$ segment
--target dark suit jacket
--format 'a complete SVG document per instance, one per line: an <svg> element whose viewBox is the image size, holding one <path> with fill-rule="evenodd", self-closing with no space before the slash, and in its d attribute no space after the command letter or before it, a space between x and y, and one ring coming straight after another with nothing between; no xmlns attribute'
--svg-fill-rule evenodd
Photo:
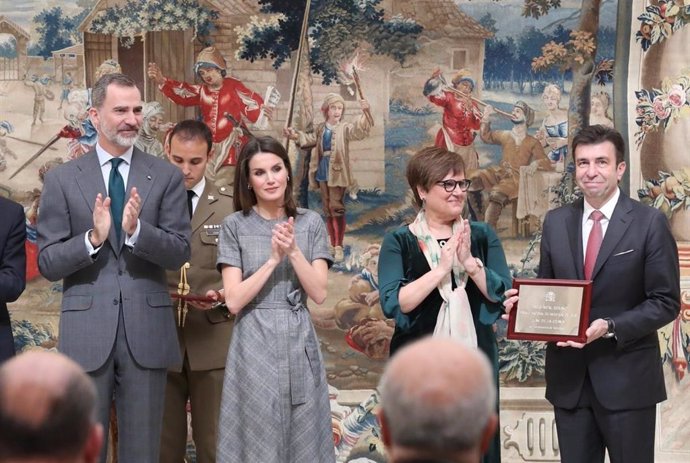
<svg viewBox="0 0 690 463"><path fill-rule="evenodd" d="M223 287L221 275L216 268L217 251L220 226L227 215L233 212L232 188L228 187L218 188L207 178L204 191L197 203L191 223L192 227L190 267L186 272L191 294L204 296L208 290L217 290ZM228 312L218 309L200 310L189 307L184 327L178 327L178 335L182 357L187 352L190 367L192 371L200 371L224 368L229 347L232 325ZM176 292L180 279L180 270L168 272L168 284L172 293ZM177 301L175 301L174 314L177 319Z"/></svg>
<svg viewBox="0 0 690 463"><path fill-rule="evenodd" d="M21 294L25 287L26 260L25 247L26 231L25 227L24 212L22 206L6 198L0 197L0 242L0 362L14 355L14 349L7 303L15 301Z"/></svg>
<svg viewBox="0 0 690 463"><path fill-rule="evenodd" d="M631 199L622 192L611 218L593 272L593 287L590 320L609 317L615 321L616 339L599 339L581 349L557 347L554 343L548 343L546 355L546 398L556 407L575 408L587 373L597 398L606 409L613 410L636 409L651 406L666 399L666 395L657 330L675 319L680 308L679 268L677 248L666 218L661 212ZM550 211L544 221L538 277L543 278L570 279L584 279L582 239L582 217L584 200Z"/></svg>
<svg viewBox="0 0 690 463"><path fill-rule="evenodd" d="M59 333L59 349L74 359L87 371L94 371L105 363L113 347L118 325L120 297L127 341L134 358L143 368L166 368L179 364L180 356L164 269L178 269L189 257L190 224L186 205L186 195L181 171L169 163L134 148L126 190L127 200L132 187L136 186L142 201L140 213L140 231L136 244L133 248L124 245L124 235L119 245L113 228L97 254L90 256L85 245L85 232L93 227L92 213L96 196L100 191L105 197L106 189L95 150L49 171L45 177L38 222L39 268L43 276L52 281L63 279L63 294Z"/></svg>

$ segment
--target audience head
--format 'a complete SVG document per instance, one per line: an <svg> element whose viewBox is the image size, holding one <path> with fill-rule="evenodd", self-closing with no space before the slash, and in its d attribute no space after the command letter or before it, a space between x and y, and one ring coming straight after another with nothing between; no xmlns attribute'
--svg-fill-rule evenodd
<svg viewBox="0 0 690 463"><path fill-rule="evenodd" d="M5 362L0 368L0 452L0 462L44 462L49 463L97 462L103 440L102 426L96 422L95 410L96 398L96 389L90 377L84 373L76 363L61 354L45 351L34 351L19 355Z"/></svg>
<svg viewBox="0 0 690 463"><path fill-rule="evenodd" d="M488 447L497 425L497 418L495 410L496 392L491 365L483 353L448 338L429 337L413 343L400 350L391 359L385 370L380 382L381 408L380 417L382 438L388 450L391 463L407 458L454 462L477 462Z"/></svg>

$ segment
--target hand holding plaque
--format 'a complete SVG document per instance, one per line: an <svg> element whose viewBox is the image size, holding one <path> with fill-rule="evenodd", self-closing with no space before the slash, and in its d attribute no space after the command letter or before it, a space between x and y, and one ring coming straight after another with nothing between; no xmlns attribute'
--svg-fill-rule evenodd
<svg viewBox="0 0 690 463"><path fill-rule="evenodd" d="M589 325L589 318L592 282L584 280L526 279L514 279L513 288L519 290L519 299L509 313L507 339L526 340L562 342L572 341L584 344L587 340L586 331Z"/></svg>

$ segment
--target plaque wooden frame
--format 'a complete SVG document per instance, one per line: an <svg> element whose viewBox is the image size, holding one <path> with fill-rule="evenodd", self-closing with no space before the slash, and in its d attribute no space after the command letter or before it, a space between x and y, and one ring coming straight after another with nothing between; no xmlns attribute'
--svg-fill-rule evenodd
<svg viewBox="0 0 690 463"><path fill-rule="evenodd" d="M513 280L513 288L520 290L522 286L570 287L582 287L582 295L579 306L579 314L578 331L576 335L560 334L551 334L544 332L540 332L536 330L524 331L516 329L517 313L519 309L520 301L512 308L509 317L507 335L507 339L518 340L558 342L562 342L573 341L581 343L587 342L586 331L589 326L589 318L591 307L591 303L592 281L588 280L542 279L525 279L517 278Z"/></svg>

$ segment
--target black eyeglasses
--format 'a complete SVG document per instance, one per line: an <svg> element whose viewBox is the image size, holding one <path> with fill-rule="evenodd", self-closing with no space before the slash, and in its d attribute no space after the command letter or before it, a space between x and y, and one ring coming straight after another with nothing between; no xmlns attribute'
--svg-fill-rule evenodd
<svg viewBox="0 0 690 463"><path fill-rule="evenodd" d="M457 180L450 179L447 180L436 182L436 184L443 186L444 190L449 193L453 192L457 186L463 192L467 191L471 184L471 180L467 179Z"/></svg>

